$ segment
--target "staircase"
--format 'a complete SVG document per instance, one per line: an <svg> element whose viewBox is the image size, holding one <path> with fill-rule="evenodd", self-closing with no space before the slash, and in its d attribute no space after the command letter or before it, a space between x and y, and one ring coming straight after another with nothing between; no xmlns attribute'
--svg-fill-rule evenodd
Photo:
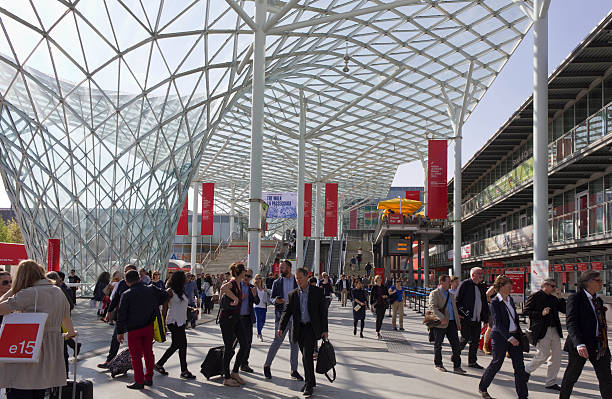
<svg viewBox="0 0 612 399"><path fill-rule="evenodd" d="M342 250L342 240L333 240L332 245L330 259L327 269L329 274L333 274L340 275L341 268Z"/></svg>
<svg viewBox="0 0 612 399"><path fill-rule="evenodd" d="M307 238L305 242L304 255L304 262L303 267L309 270L312 270L313 263L314 259L314 255L315 245L314 240L308 239Z"/></svg>
<svg viewBox="0 0 612 399"><path fill-rule="evenodd" d="M361 276L365 275L365 265L369 262L374 266L373 257L372 246L372 242L368 241L352 241L348 240L347 244L345 266L344 273L348 275ZM359 269L355 265L355 270L351 270L350 260L353 256L357 257L357 250L361 247L363 252L362 256L361 269Z"/></svg>
<svg viewBox="0 0 612 399"><path fill-rule="evenodd" d="M204 273L217 274L224 273L228 271L230 265L235 262L240 261L246 262L246 260L248 253L248 241L240 240L233 240L229 246L221 250L216 258L211 261L204 269ZM266 261L275 248L276 244L275 240L261 240L261 247L260 258L262 262Z"/></svg>

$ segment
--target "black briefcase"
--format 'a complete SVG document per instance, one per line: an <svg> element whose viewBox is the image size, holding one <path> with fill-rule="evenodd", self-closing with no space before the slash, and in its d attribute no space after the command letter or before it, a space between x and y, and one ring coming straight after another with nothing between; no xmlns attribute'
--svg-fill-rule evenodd
<svg viewBox="0 0 612 399"><path fill-rule="evenodd" d="M327 340L323 340L319 349L317 357L316 372L320 374L324 374L331 383L336 379L336 373L335 366L336 364L335 351L331 343ZM330 370L332 370L333 378L330 378L329 374L328 374Z"/></svg>

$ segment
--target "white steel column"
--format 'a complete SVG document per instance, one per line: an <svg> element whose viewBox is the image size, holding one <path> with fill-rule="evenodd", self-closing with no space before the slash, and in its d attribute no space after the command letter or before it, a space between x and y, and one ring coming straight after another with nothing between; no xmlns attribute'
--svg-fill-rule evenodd
<svg viewBox="0 0 612 399"><path fill-rule="evenodd" d="M255 275L260 271L261 224L262 168L263 134L264 106L265 74L265 50L266 38L264 27L266 22L267 0L255 0L255 18L256 28L254 34L252 93L252 109L251 113L252 123L250 159L250 187L249 210L248 249L248 265Z"/></svg>
<svg viewBox="0 0 612 399"><path fill-rule="evenodd" d="M548 115L548 89L547 85L548 73L548 19L547 14L549 1L543 0L534 0L533 4L534 28L533 32L534 36L534 72L533 76L534 82L533 107L533 145L534 163L533 216L534 232L533 247L533 260L539 261L548 259L548 135L547 131Z"/></svg>
<svg viewBox="0 0 612 399"><path fill-rule="evenodd" d="M297 172L298 176L297 186L298 200L297 219L296 223L297 227L296 242L296 267L303 267L304 257L303 247L304 243L304 204L305 194L304 190L305 180L305 146L306 124L306 102L303 90L300 89L300 125L299 123L300 134L298 150L298 168Z"/></svg>
<svg viewBox="0 0 612 399"><path fill-rule="evenodd" d="M460 125L456 132L454 162L455 160L454 180L453 191L454 189L453 202L453 249L454 253L453 260L453 274L462 278L461 275L461 162L461 133L462 129Z"/></svg>
<svg viewBox="0 0 612 399"><path fill-rule="evenodd" d="M193 192L192 206L193 210L192 217L192 223L191 246L191 264L192 272L195 273L197 251L198 238L200 235L197 228L198 226L198 202L199 184L197 181L193 186Z"/></svg>
<svg viewBox="0 0 612 399"><path fill-rule="evenodd" d="M231 194L230 210L229 225L229 241L231 242L233 239L234 226L235 220L234 222L235 202L236 202L235 195L235 184L232 185Z"/></svg>
<svg viewBox="0 0 612 399"><path fill-rule="evenodd" d="M316 179L315 186L316 184L315 204L314 208L315 218L315 243L313 272L317 277L320 270L320 256L321 234L321 180L321 157L320 150L321 149L317 148L317 162Z"/></svg>

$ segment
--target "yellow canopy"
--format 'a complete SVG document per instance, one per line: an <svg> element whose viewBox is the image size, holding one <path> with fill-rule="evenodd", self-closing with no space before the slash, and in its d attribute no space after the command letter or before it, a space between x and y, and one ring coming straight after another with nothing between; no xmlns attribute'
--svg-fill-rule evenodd
<svg viewBox="0 0 612 399"><path fill-rule="evenodd" d="M422 207L422 202L414 200L406 199L395 198L388 200L379 202L377 208L378 210L383 209L385 214L388 214L391 209L395 214L400 214L400 202L401 204L401 213L405 215L411 215Z"/></svg>

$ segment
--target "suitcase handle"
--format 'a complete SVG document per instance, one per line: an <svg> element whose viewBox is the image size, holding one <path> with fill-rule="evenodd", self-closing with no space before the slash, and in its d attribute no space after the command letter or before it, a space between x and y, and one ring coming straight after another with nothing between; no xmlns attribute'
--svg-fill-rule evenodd
<svg viewBox="0 0 612 399"><path fill-rule="evenodd" d="M76 399L77 383L77 378L78 348L78 334L74 336L75 345L74 356L74 376L72 394L72 399ZM61 399L61 395L60 398Z"/></svg>

